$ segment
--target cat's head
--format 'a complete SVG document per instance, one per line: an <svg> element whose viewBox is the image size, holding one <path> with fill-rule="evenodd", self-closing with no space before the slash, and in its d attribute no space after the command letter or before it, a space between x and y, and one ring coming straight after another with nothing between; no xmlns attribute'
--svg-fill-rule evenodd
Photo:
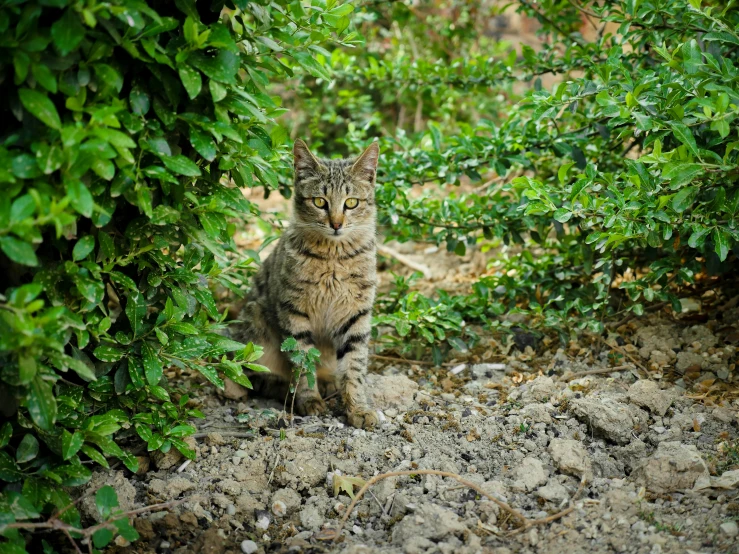
<svg viewBox="0 0 739 554"><path fill-rule="evenodd" d="M359 158L331 160L316 158L302 140L297 139L293 147L295 176L294 199L294 225L307 232L311 232L338 240L369 233L374 233L376 213L375 200L375 182L379 151L377 143L372 143Z"/></svg>

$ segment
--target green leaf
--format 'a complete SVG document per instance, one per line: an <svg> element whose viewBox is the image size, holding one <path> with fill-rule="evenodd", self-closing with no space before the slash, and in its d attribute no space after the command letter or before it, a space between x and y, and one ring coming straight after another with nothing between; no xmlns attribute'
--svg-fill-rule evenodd
<svg viewBox="0 0 739 554"><path fill-rule="evenodd" d="M21 353L18 358L19 380L20 384L26 384L31 382L37 373L37 364L34 356L25 353Z"/></svg>
<svg viewBox="0 0 739 554"><path fill-rule="evenodd" d="M92 446L88 444L83 444L80 450L92 460L102 466L102 467L109 468L109 465L106 458L96 449Z"/></svg>
<svg viewBox="0 0 739 554"><path fill-rule="evenodd" d="M9 442L12 435L12 426L8 420L0 427L0 449L4 448Z"/></svg>
<svg viewBox="0 0 739 554"><path fill-rule="evenodd" d="M720 229L717 228L713 230L712 236L714 243L715 247L715 251L721 261L725 261L728 255L730 247L729 244L730 237L728 233Z"/></svg>
<svg viewBox="0 0 739 554"><path fill-rule="evenodd" d="M675 137L683 144L686 145L691 153L696 156L699 156L699 154L695 139L690 128L683 124L678 122L670 122Z"/></svg>
<svg viewBox="0 0 739 554"><path fill-rule="evenodd" d="M81 260L85 258L94 250L95 246L95 239L93 235L88 235L77 241L72 252L73 260L77 261Z"/></svg>
<svg viewBox="0 0 739 554"><path fill-rule="evenodd" d="M210 135L196 127L190 127L190 142L199 154L209 161L213 161L216 156L216 147L214 142Z"/></svg>
<svg viewBox="0 0 739 554"><path fill-rule="evenodd" d="M162 156L162 161L166 167L174 173L186 176L195 177L200 176L201 172L198 166L190 159L182 155L178 155L174 156Z"/></svg>
<svg viewBox="0 0 739 554"><path fill-rule="evenodd" d="M560 208L555 211L553 216L555 220L561 223L565 223L569 221L573 214L569 209L565 208Z"/></svg>
<svg viewBox="0 0 739 554"><path fill-rule="evenodd" d="M145 375L148 383L153 386L158 384L162 377L163 371L162 364L155 349L147 342L145 342L142 347L142 352Z"/></svg>
<svg viewBox="0 0 739 554"><path fill-rule="evenodd" d="M77 14L74 9L70 7L66 10L61 18L51 25L51 36L54 44L62 56L65 56L77 48L83 39L85 34L85 30Z"/></svg>
<svg viewBox="0 0 739 554"><path fill-rule="evenodd" d="M95 548L100 549L104 548L109 545L113 538L114 534L112 530L105 527L99 529L92 534L92 538Z"/></svg>
<svg viewBox="0 0 739 554"><path fill-rule="evenodd" d="M564 164L559 168L558 173L558 179L561 184L565 184L567 174L570 168L575 165L574 162L569 162Z"/></svg>
<svg viewBox="0 0 739 554"><path fill-rule="evenodd" d="M328 68L317 61L309 51L299 51L291 53L300 66L313 76L327 81L331 81L331 75Z"/></svg>
<svg viewBox="0 0 739 554"><path fill-rule="evenodd" d="M33 64L31 67L31 72L35 80L45 89L53 94L57 92L57 82L55 77L49 68L43 64Z"/></svg>
<svg viewBox="0 0 739 554"><path fill-rule="evenodd" d="M0 451L0 480L13 483L19 481L24 476L13 459L4 451Z"/></svg>
<svg viewBox="0 0 739 554"><path fill-rule="evenodd" d="M16 451L16 461L19 463L25 463L32 460L37 457L39 450L39 443L35 436L31 434L26 434L20 442Z"/></svg>
<svg viewBox="0 0 739 554"><path fill-rule="evenodd" d="M46 431L51 432L56 421L57 411L57 403L50 384L43 379L41 375L37 375L31 383L28 392L25 402L30 416L33 421L37 426Z"/></svg>
<svg viewBox="0 0 739 554"><path fill-rule="evenodd" d="M99 513L104 520L109 518L113 509L119 506L118 496L112 486L105 485L96 492L95 499L95 503Z"/></svg>
<svg viewBox="0 0 739 554"><path fill-rule="evenodd" d="M23 88L18 91L21 102L26 110L45 124L50 127L57 130L61 130L61 121L58 113L52 101L44 94L35 90Z"/></svg>
<svg viewBox="0 0 739 554"><path fill-rule="evenodd" d="M78 431L71 433L65 429L63 429L61 438L62 442L62 456L64 460L68 460L74 456L81 448L84 442L84 436Z"/></svg>
<svg viewBox="0 0 739 554"><path fill-rule="evenodd" d="M93 352L94 356L103 362L114 362L120 360L126 354L121 350L112 346L101 345L96 348Z"/></svg>
<svg viewBox="0 0 739 554"><path fill-rule="evenodd" d="M672 198L672 207L677 213L681 213L691 206L698 191L698 187L690 186L682 189Z"/></svg>
<svg viewBox="0 0 739 554"><path fill-rule="evenodd" d="M178 73L185 89L190 99L197 97L201 90L202 86L202 79L199 71L187 65L181 65L178 69Z"/></svg>
<svg viewBox="0 0 739 554"><path fill-rule="evenodd" d="M38 259L31 245L26 242L10 236L0 237L0 248L10 260L23 265L34 267L38 266Z"/></svg>
<svg viewBox="0 0 739 554"><path fill-rule="evenodd" d="M134 339L141 335L144 325L144 321L147 311L147 306L144 295L136 291L131 293L127 296L127 300L125 312L130 324Z"/></svg>
<svg viewBox="0 0 739 554"><path fill-rule="evenodd" d="M77 212L86 217L91 217L94 205L93 198L89 190L85 184L78 180L72 180L65 183L70 202L72 206Z"/></svg>

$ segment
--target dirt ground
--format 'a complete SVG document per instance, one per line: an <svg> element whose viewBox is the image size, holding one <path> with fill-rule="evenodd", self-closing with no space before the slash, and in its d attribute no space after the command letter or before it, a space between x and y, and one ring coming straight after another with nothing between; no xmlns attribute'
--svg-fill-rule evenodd
<svg viewBox="0 0 739 554"><path fill-rule="evenodd" d="M171 382L199 383L190 402L206 412L207 419L192 422L200 429L194 440L198 458L188 464L175 452L151 460L150 470L140 476L121 471L97 474L89 487L110 483L117 489L124 509L181 499L185 501L170 510L141 516L134 522L142 538L132 546L121 541L112 552L205 553L325 552L330 553L545 553L616 552L645 554L738 552L739 406L736 368L739 310L729 304L709 310L710 298L687 299L680 317L660 312L624 323L605 340L573 343L566 348L549 339L521 350L480 330L482 342L472 351L439 367L377 357L372 360L369 391L383 422L375 432L348 428L336 399L329 400L332 416L299 418L287 426L279 419L282 404L228 393L229 398L191 376L170 372ZM434 251L434 262L419 288L463 289L485 270L485 256L472 252L462 259ZM476 491L450 478L415 473L381 480L357 503L339 537L328 541L350 504L351 477L365 480L387 471L447 471L479 486ZM429 262L429 245L393 245L391 249L421 264ZM524 527L516 517L480 492L496 497L530 520L554 519ZM382 265L405 274L411 270L388 257ZM623 364L609 373L614 352ZM81 504L83 511L94 517L94 505Z"/></svg>

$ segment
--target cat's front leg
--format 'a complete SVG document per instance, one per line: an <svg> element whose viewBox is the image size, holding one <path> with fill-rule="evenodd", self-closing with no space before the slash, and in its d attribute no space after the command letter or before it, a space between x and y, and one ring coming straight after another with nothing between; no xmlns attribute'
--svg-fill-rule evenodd
<svg viewBox="0 0 739 554"><path fill-rule="evenodd" d="M349 424L357 428L372 429L378 424L379 419L376 413L369 405L366 395L366 382L365 378L368 361L368 344L370 334L368 329L364 332L356 332L342 336L337 349L337 360L341 377L341 392Z"/></svg>

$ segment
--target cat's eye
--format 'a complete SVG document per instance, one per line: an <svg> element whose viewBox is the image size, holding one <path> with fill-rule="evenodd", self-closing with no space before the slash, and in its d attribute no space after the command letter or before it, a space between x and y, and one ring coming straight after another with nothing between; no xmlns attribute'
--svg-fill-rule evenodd
<svg viewBox="0 0 739 554"><path fill-rule="evenodd" d="M319 208L323 208L325 207L327 203L325 199L320 197L314 197L313 200L314 205Z"/></svg>
<svg viewBox="0 0 739 554"><path fill-rule="evenodd" d="M346 208L351 209L356 208L359 202L360 201L356 198L348 198L345 202L345 204Z"/></svg>

